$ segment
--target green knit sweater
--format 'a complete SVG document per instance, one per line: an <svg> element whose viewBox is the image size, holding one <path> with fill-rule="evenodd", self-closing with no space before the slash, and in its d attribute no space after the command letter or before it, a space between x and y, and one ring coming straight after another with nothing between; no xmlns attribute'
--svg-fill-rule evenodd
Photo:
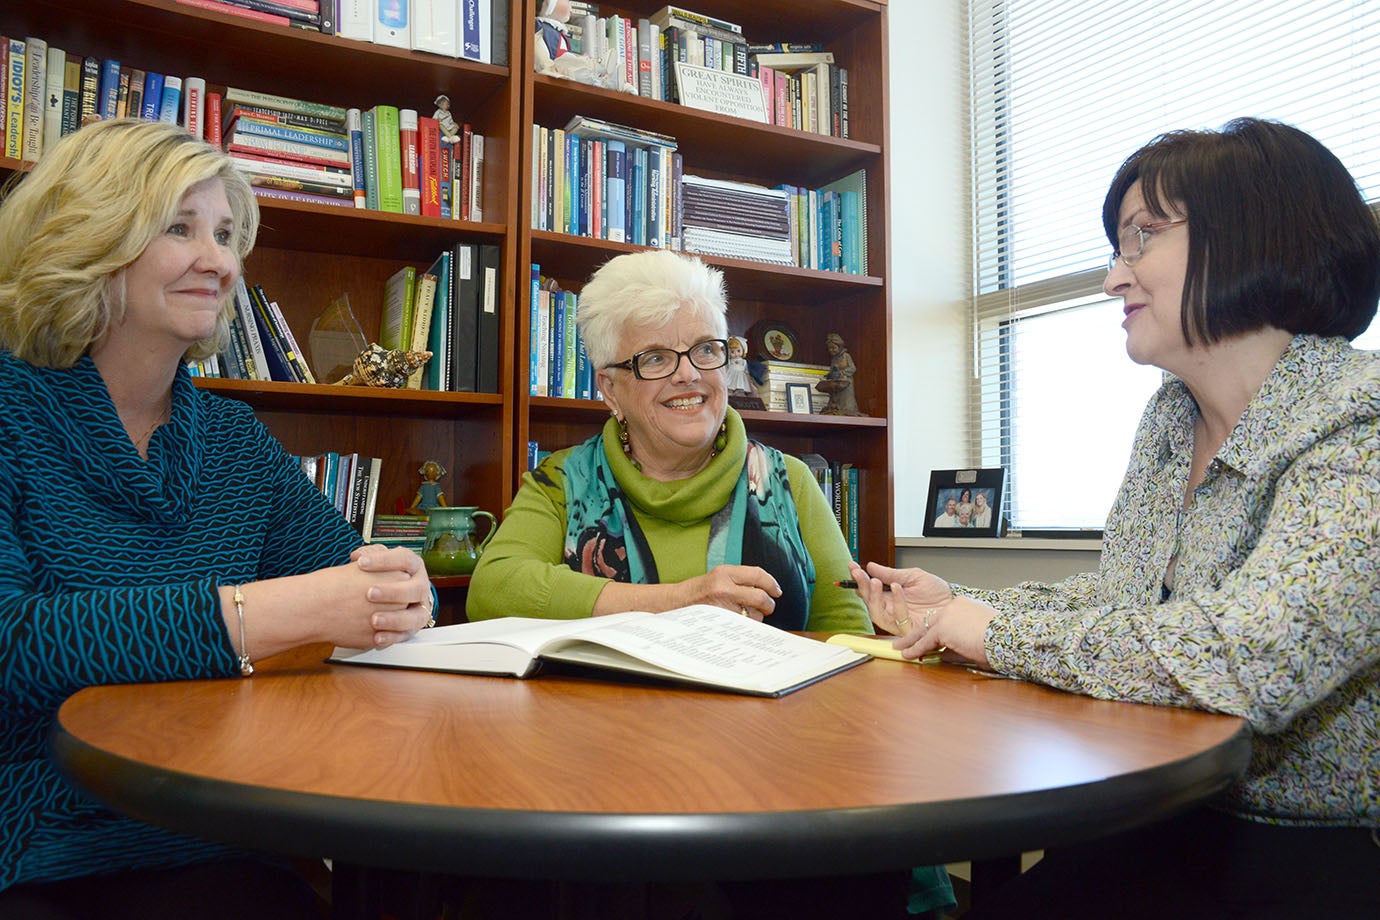
<svg viewBox="0 0 1380 920"><path fill-rule="evenodd" d="M570 449L554 452L534 472L525 473L521 487L475 571L468 595L467 614L471 621L512 615L558 618L590 617L597 597L609 579L575 572L562 562L566 523L564 463ZM748 443L741 419L731 408L726 417L727 446L700 474L670 483L649 479L634 468L618 447L616 424L610 420L603 433L605 455L645 535L663 583L679 582L704 574L711 516L726 504L741 473ZM866 607L853 591L833 586L833 581L847 577L849 552L830 507L809 469L797 458L787 455L785 461L803 538L817 572L808 625L810 631L872 633Z"/></svg>

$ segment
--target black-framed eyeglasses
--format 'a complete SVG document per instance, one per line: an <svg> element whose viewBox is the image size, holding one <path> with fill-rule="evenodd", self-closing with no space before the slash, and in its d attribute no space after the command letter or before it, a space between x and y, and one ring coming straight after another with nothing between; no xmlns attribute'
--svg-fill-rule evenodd
<svg viewBox="0 0 1380 920"><path fill-rule="evenodd" d="M674 374L679 369L681 358L688 358L692 366L701 370L714 370L725 366L728 361L728 343L726 339L710 339L698 343L683 351L667 348L651 349L634 354L630 359L605 366L609 368L617 367L631 370L638 379L647 380L663 379Z"/></svg>
<svg viewBox="0 0 1380 920"><path fill-rule="evenodd" d="M1108 272L1114 270L1118 259L1128 266L1134 265L1142 256L1147 239L1153 236L1158 231L1187 222L1187 218L1148 222L1143 225L1128 225L1121 233L1119 238L1120 248L1110 254L1108 261Z"/></svg>

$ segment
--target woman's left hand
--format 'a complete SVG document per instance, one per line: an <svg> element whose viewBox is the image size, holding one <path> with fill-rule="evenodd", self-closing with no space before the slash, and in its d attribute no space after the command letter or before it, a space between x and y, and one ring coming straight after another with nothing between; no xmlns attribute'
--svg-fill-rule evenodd
<svg viewBox="0 0 1380 920"><path fill-rule="evenodd" d="M410 577L405 580L379 582L368 588L367 599L378 608L371 618L378 645L388 644L408 638L420 629L434 625L432 587L421 558L410 549L372 544L355 549L350 558L364 571L374 573L393 571L402 572Z"/></svg>

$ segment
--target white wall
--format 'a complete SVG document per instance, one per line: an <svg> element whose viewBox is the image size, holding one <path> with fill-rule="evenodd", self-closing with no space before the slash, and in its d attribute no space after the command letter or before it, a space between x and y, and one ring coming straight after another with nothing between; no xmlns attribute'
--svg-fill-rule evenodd
<svg viewBox="0 0 1380 920"><path fill-rule="evenodd" d="M965 313L969 271L966 109L964 6L962 0L895 0L889 5L890 117L892 370L893 472L897 538L921 536L930 470L966 465L959 441L966 398Z"/></svg>

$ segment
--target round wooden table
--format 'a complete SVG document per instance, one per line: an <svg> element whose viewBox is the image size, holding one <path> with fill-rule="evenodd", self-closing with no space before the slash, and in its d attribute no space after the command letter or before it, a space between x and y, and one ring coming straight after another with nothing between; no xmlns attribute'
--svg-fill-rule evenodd
<svg viewBox="0 0 1380 920"><path fill-rule="evenodd" d="M527 680L363 668L321 664L326 648L264 662L251 679L95 687L77 693L62 706L51 746L62 769L102 802L138 818L204 837L302 856L328 857L361 865L481 876L601 881L772 878L849 874L1009 855L1115 832L1174 814L1225 789L1248 764L1248 732L1240 719L1181 710L1101 701L973 672L961 666L871 661L778 700L550 672Z"/></svg>

